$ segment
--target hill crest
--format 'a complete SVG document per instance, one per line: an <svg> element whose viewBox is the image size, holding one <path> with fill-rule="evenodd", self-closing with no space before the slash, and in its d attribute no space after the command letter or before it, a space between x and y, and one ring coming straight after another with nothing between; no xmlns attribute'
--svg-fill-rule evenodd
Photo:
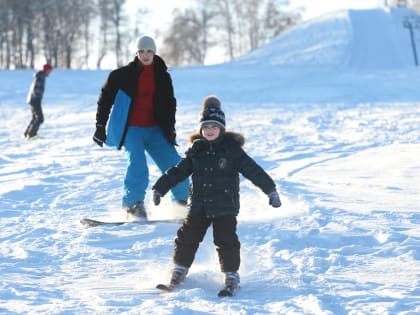
<svg viewBox="0 0 420 315"><path fill-rule="evenodd" d="M237 59L236 61L253 64L262 62L274 65L295 66L322 66L360 68L369 68L374 69L408 67L415 65L415 61L411 42L409 29L402 24L407 17L420 18L412 9L393 8L391 9L345 10L333 12L302 23L275 38L270 42L253 51L247 55ZM416 28L415 32L420 34L420 30ZM419 47L420 43L416 43Z"/></svg>

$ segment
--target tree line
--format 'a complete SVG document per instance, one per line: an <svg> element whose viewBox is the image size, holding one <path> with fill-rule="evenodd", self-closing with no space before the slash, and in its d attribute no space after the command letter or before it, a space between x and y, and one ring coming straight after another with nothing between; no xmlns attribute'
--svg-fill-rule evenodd
<svg viewBox="0 0 420 315"><path fill-rule="evenodd" d="M2 22L0 28L0 68L6 69L17 68L33 68L37 59L41 59L57 68L83 68L88 66L92 51L97 51L96 67L100 69L102 61L106 55L112 52L118 65L123 64L124 54L126 49L125 42L133 38L123 35L128 30L126 25L128 17L124 14L123 7L126 0L0 0L0 18Z"/></svg>
<svg viewBox="0 0 420 315"><path fill-rule="evenodd" d="M208 0L204 1L196 0L193 7L174 11L174 16L170 27L164 35L162 53L171 64L182 65L203 64L211 49L217 49L218 53L224 56L226 61L236 58L262 45L300 21L301 17L299 10L291 11L289 0Z"/></svg>
<svg viewBox="0 0 420 315"><path fill-rule="evenodd" d="M140 9L136 12L127 13L126 0L0 0L0 69L14 69L34 68L37 61L50 63L56 68L88 68L95 57L95 68L101 68L106 57L119 68L133 58L132 44L139 35L150 12L146 9ZM289 0L192 0L189 8L174 10L172 22L167 30L159 30L163 43L158 51L171 66L204 64L210 48L218 47L228 61L259 46L298 22L300 18L299 13L287 11ZM159 23L151 20L148 24Z"/></svg>

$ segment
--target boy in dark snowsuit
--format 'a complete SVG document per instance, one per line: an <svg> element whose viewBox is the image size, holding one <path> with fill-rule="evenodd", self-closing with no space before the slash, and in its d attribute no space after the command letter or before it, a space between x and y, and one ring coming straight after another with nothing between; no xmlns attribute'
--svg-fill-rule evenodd
<svg viewBox="0 0 420 315"><path fill-rule="evenodd" d="M153 198L155 205L159 205L161 199L171 188L191 175L192 181L189 204L189 214L177 233L173 258L175 265L172 274L171 285L177 285L184 279L193 261L197 250L209 226L213 224L213 235L219 258L221 269L225 274L225 285L235 290L239 285L240 245L236 231L238 213L240 206L239 183L239 172L268 195L270 205L274 207L281 207L281 202L275 184L270 176L250 157L243 151L244 138L241 134L230 132L225 132L225 116L221 108L220 100L214 96L208 96L203 101L200 122L200 132L194 133L190 136L191 148L186 152L186 156L175 166L169 169L161 176L153 187Z"/></svg>

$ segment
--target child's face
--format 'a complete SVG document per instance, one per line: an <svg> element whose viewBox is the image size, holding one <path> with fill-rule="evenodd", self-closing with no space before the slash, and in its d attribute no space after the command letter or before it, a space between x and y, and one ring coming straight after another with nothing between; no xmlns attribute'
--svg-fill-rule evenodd
<svg viewBox="0 0 420 315"><path fill-rule="evenodd" d="M210 141L214 140L218 138L221 132L221 128L218 126L214 124L207 124L202 127L202 134L205 139L209 141Z"/></svg>

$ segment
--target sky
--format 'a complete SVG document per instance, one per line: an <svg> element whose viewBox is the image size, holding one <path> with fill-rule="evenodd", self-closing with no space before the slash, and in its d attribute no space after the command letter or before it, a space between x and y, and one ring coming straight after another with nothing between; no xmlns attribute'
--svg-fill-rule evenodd
<svg viewBox="0 0 420 315"><path fill-rule="evenodd" d="M302 15L304 20L310 19L328 12L343 9L365 9L383 6L385 0L291 0L291 7L304 7L306 12ZM138 7L150 8L150 16L157 20L157 21L170 21L172 9L181 8L189 6L196 1L188 0L180 0L175 2L162 0L149 1L127 0L127 7L132 8L131 12L136 12ZM162 22L158 25L150 25L151 30L162 26ZM163 22L163 26L168 23Z"/></svg>
<svg viewBox="0 0 420 315"><path fill-rule="evenodd" d="M382 7L385 1L381 0L292 0L292 5L295 7L304 7L305 11L303 15L304 20L310 19L324 14L333 11L344 9L366 9L378 7Z"/></svg>

